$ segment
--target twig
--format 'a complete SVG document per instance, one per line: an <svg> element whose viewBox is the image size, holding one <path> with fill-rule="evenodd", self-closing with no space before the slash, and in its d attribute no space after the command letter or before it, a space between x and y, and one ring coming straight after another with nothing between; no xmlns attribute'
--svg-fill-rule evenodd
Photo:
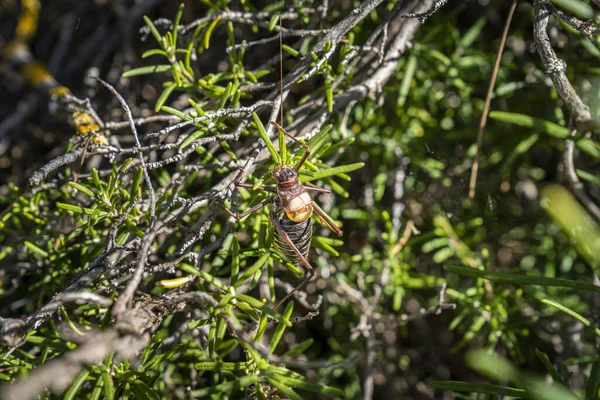
<svg viewBox="0 0 600 400"><path fill-rule="evenodd" d="M231 11L229 12L225 12L213 14L196 20L189 24L178 28L181 33L187 32L201 24L209 22L220 17L221 20L226 21L230 20L235 21L240 19L249 20L265 20L271 18L272 14L268 12L248 13ZM280 17L287 20L295 20L300 16L295 12L289 12L287 13L283 13ZM139 32L146 34L150 34L149 27L142 27ZM171 30L172 26L171 22L167 20L169 23L169 30Z"/></svg>
<svg viewBox="0 0 600 400"><path fill-rule="evenodd" d="M163 225L162 221L157 221L146 229L145 235L137 255L137 264L133 275L126 288L121 292L112 308L112 313L117 320L122 317L127 309L131 304L134 294L142 279L149 251L152 244L159 231Z"/></svg>
<svg viewBox="0 0 600 400"><path fill-rule="evenodd" d="M318 312L322 304L323 296L319 295L313 305L308 302L308 296L306 292L302 291L294 291L293 296L295 302L299 304L306 309L312 312ZM286 293L292 292L295 286L276 277L275 284L276 286L284 289Z"/></svg>
<svg viewBox="0 0 600 400"><path fill-rule="evenodd" d="M408 13L403 15L402 17L405 18L414 18L418 19L421 23L425 23L428 17L429 17L439 10L440 8L446 4L448 0L438 0L434 2L434 3L426 12L420 13Z"/></svg>
<svg viewBox="0 0 600 400"><path fill-rule="evenodd" d="M312 51L316 53L322 52L328 45L332 45L338 43L355 25L368 16L370 12L376 8L384 0L372 0L363 2L359 7L354 9L350 14L332 28L328 30L326 34L313 46ZM290 86L294 84L302 76L304 71L312 61L312 57L305 56L289 74L284 78L284 90L289 90Z"/></svg>
<svg viewBox="0 0 600 400"><path fill-rule="evenodd" d="M142 118L134 119L135 126L141 126L149 123L156 122L164 122L162 121L170 122L180 121L179 117L172 115L155 115L151 116ZM131 126L129 121L124 121L122 122L109 122L105 123L105 128L110 130L114 130L123 128Z"/></svg>
<svg viewBox="0 0 600 400"><path fill-rule="evenodd" d="M400 57L410 45L410 42L421 25L419 21L414 18L404 21L398 32L392 40L390 45L386 51L383 63L370 73L369 77L362 82L351 87L343 93L334 96L333 107L333 113L344 108L350 103L356 100L370 96L386 84L396 70ZM327 110L319 109L317 112L302 122L302 131L312 131L320 126L328 115ZM413 8L415 4L419 4L423 7L428 7L433 4L433 0L424 0L420 2L415 1L410 4ZM298 122L289 127L288 131L293 132L299 128L300 122Z"/></svg>
<svg viewBox="0 0 600 400"><path fill-rule="evenodd" d="M376 357L375 348L376 343L375 334L373 330L374 321L373 318L373 314L380 299L382 294L381 286L377 285L374 287L375 293L371 300L371 304L366 313L363 314L365 323L362 333L366 340L367 366L366 371L366 375L363 387L363 400L368 400L372 399L374 388L374 366ZM361 317L361 324L363 320Z"/></svg>
<svg viewBox="0 0 600 400"><path fill-rule="evenodd" d="M550 2L546 2L546 6L549 11L557 17L586 36L588 39L592 39L594 34L597 33L596 25L593 20L590 20L585 22L578 19L570 15L566 14L561 10L556 7Z"/></svg>
<svg viewBox="0 0 600 400"><path fill-rule="evenodd" d="M29 184L31 187L40 185L43 180L52 172L65 165L73 163L79 159L83 153L84 149L81 147L70 152L60 156L52 160L45 165L33 174L29 181Z"/></svg>
<svg viewBox="0 0 600 400"><path fill-rule="evenodd" d="M387 320L395 323L402 322L410 322L424 317L430 315L439 315L446 310L452 310L456 308L456 303L447 303L445 300L445 295L447 287L447 283L443 283L438 294L438 300L437 304L428 308L421 308L418 312L410 314L402 314L398 316L394 315L389 315L385 316L380 314L375 314L374 318L379 321L383 321Z"/></svg>
<svg viewBox="0 0 600 400"><path fill-rule="evenodd" d="M577 198L588 211L593 215L596 220L600 222L600 207L586 194L584 186L577 175L575 170L574 161L574 157L575 141L572 139L565 140L565 148L563 154L563 164L565 168L565 174L573 192ZM571 138L576 137L577 130L573 129L571 133Z"/></svg>
<svg viewBox="0 0 600 400"><path fill-rule="evenodd" d="M196 293L179 296L177 293L165 295L155 300L146 302L122 315L115 325L104 332L97 332L84 336L84 342L76 349L33 370L27 377L14 384L3 387L0 393L2 399L11 400L22 400L35 399L46 390L56 393L62 393L80 372L88 366L100 364L110 353L116 353L118 359L124 358L132 360L138 356L140 351L146 347L150 339L150 335L159 325L164 317L173 311L180 302L193 301L197 304L204 305L208 303L213 306L217 303L209 294Z"/></svg>
<svg viewBox="0 0 600 400"><path fill-rule="evenodd" d="M229 109L223 108L214 112L208 113L203 116L188 120L168 127L156 132L154 132L144 135L145 139L162 136L168 134L173 131L189 125L224 116L237 117L246 116L261 109L261 108L274 105L271 101L257 101L254 105L247 107L242 107Z"/></svg>
<svg viewBox="0 0 600 400"><path fill-rule="evenodd" d="M319 71L324 63L328 61L335 51L337 47L337 44L333 44L330 49L326 53L322 55L318 62L308 71L301 77L299 82L302 82L307 80L311 77L318 71Z"/></svg>
<svg viewBox="0 0 600 400"><path fill-rule="evenodd" d="M45 305L25 320L9 319L0 319L0 337L7 345L17 347L24 344L24 338L27 332L38 328L45 322L52 318L64 303L68 301L83 301L87 303L96 303L102 306L108 306L108 299L93 293L85 292L80 292L84 289L107 269L114 265L128 253L124 250L114 251L103 254L90 263L89 267L77 276L69 286L61 292L57 294Z"/></svg>
<svg viewBox="0 0 600 400"><path fill-rule="evenodd" d="M394 175L394 191L393 195L394 201L392 207L392 236L393 240L397 240L401 226L401 220L402 214L405 208L405 204L403 203L404 191L404 186L406 175L406 170L410 159L404 156L402 149L398 146L395 150L396 156L398 157L400 166L397 169Z"/></svg>
<svg viewBox="0 0 600 400"><path fill-rule="evenodd" d="M97 305L106 308L110 307L113 303L113 300L103 296L97 294L92 292L71 292L63 295L61 300L63 304L69 302L74 302L78 304L86 304Z"/></svg>
<svg viewBox="0 0 600 400"><path fill-rule="evenodd" d="M427 309L422 309L417 313L409 315L405 314L401 315L399 319L405 322L414 320L429 315L440 315L444 310L451 309L456 309L456 303L445 303L445 294L447 286L447 283L444 282L439 292L438 297L438 303L434 306Z"/></svg>
<svg viewBox="0 0 600 400"><path fill-rule="evenodd" d="M270 37L254 41L237 44L230 46L226 47L226 52L229 53L232 51L237 50L244 50L253 47L266 44L277 40L280 38L280 35Z"/></svg>
<svg viewBox="0 0 600 400"><path fill-rule="evenodd" d="M45 305L25 320L27 331L38 329L44 323L54 316L63 304L63 298L70 293L81 291L85 289L108 269L112 267L125 257L129 255L132 250L120 249L114 249L109 252L101 254L100 256L91 262L89 266L76 277L68 287L61 292L57 294ZM135 241L129 244L133 247L137 242Z"/></svg>
<svg viewBox="0 0 600 400"><path fill-rule="evenodd" d="M95 78L103 85L117 98L125 112L128 119L131 131L134 136L138 150L141 146L133 117L129 107L123 98L111 85L99 78ZM150 228L153 226L156 214L156 200L153 187L143 155L140 151L138 154L141 167L143 170L144 178L149 191L150 200L151 204L150 209Z"/></svg>
<svg viewBox="0 0 600 400"><path fill-rule="evenodd" d="M480 157L481 148L484 130L486 125L493 92L495 85L500 63L511 23L518 0L513 0L505 24L495 63L487 93L482 115L480 122L477 136L476 151L472 167L469 188L469 198L473 198L475 194Z"/></svg>
<svg viewBox="0 0 600 400"><path fill-rule="evenodd" d="M175 253L166 255L172 257L179 257L185 254L191 247L202 239L212 224L217 215L218 206L215 203L210 209L204 216L200 218L199 223L202 222L199 228L193 230L191 235L186 238L181 246Z"/></svg>
<svg viewBox="0 0 600 400"><path fill-rule="evenodd" d="M395 257L402 249L406 244L410 238L414 234L420 234L420 232L415 226L414 222L410 219L406 224L402 237L400 239L396 244L392 250L392 255Z"/></svg>
<svg viewBox="0 0 600 400"><path fill-rule="evenodd" d="M197 148L206 144L211 143L218 141L230 140L237 140L238 135L235 133L230 134L226 134L203 138L198 139L184 149L183 150L179 148L176 154L164 160L148 163L147 166L148 169L154 169L166 166L166 165L178 162L182 160L190 154L194 152Z"/></svg>
<svg viewBox="0 0 600 400"><path fill-rule="evenodd" d="M569 111L571 118L579 131L586 132L594 129L595 125L592 120L589 108L581 99L576 92L565 73L566 65L564 61L558 59L552 47L546 30L551 12L548 6L548 0L535 0L535 14L533 27L535 48L540 56L542 60L546 72L550 77L560 97Z"/></svg>

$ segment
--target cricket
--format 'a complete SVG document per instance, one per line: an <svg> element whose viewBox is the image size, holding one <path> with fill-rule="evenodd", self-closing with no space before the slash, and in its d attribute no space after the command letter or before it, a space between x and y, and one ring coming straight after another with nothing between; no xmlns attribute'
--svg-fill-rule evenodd
<svg viewBox="0 0 600 400"><path fill-rule="evenodd" d="M294 165L286 165L284 159L271 170L271 178L276 181L276 186L261 186L255 187L249 183L240 182L245 172L242 168L235 182L236 186L258 191L265 191L271 193L269 197L239 215L224 207L228 214L237 220L241 219L267 205L272 205L269 215L269 219L274 228L274 247L283 258L297 265L302 265L306 270L305 279L274 306L275 310L296 292L303 288L314 276L315 270L308 260L309 251L313 232L312 217L315 213L321 222L339 236L343 234L332 219L322 211L314 201L311 193L318 194L322 193L329 194L330 190L310 184L302 184L299 179L298 172L310 155L309 147L289 133L280 125L275 122L271 122L278 130L303 148L304 152L300 160Z"/></svg>
<svg viewBox="0 0 600 400"><path fill-rule="evenodd" d="M313 213L318 216L318 220L339 236L343 234L332 219L319 208L314 201L311 193L320 194L331 194L330 190L309 183L303 184L299 181L298 172L310 156L310 148L283 128L283 48L282 23L280 18L279 22L280 30L279 40L280 48L280 97L281 125L274 121L270 123L282 134L300 146L304 151L299 161L294 165L286 165L284 140L280 139L280 143L282 155L281 160L271 171L271 178L276 182L276 186L262 186L256 187L252 184L241 182L245 172L242 168L235 182L236 186L252 190L269 192L271 196L241 214L237 214L224 207L228 214L237 220L241 219L265 206L270 205L269 219L274 228L274 248L283 258L298 266L303 266L306 270L305 279L287 294L273 308L278 308L295 293L303 288L314 276L315 270L308 260L313 231L312 219Z"/></svg>

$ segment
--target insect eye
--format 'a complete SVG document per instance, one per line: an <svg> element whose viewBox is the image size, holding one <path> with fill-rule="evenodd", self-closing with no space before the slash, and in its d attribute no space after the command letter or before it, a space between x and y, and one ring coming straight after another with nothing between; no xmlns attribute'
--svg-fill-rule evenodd
<svg viewBox="0 0 600 400"><path fill-rule="evenodd" d="M291 169L287 169L284 171L285 179L290 179L294 177L294 173L293 172Z"/></svg>

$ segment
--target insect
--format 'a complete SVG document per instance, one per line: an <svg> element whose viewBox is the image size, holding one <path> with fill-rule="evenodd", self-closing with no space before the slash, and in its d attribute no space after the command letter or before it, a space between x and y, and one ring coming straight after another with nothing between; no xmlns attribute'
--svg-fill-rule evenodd
<svg viewBox="0 0 600 400"><path fill-rule="evenodd" d="M312 218L313 212L318 215L320 221L339 236L343 234L332 219L323 212L314 201L310 192L331 194L331 191L311 184L301 184L297 174L310 155L310 148L285 130L281 125L271 120L272 125L280 132L280 144L282 152L281 162L271 170L271 178L276 181L276 186L263 186L255 187L251 184L241 182L244 175L243 168L235 181L235 186L272 193L269 197L253 207L238 215L224 207L227 212L237 220L241 219L267 205L272 204L269 214L269 219L275 228L274 235L274 247L283 258L297 265L303 265L306 269L305 279L274 306L275 310L296 292L304 287L315 274L315 270L308 260L309 251L313 232ZM285 148L282 133L303 148L304 152L299 161L294 166L286 164L284 153ZM280 71L281 121L283 125L283 64L282 19L279 23L280 59Z"/></svg>
<svg viewBox="0 0 600 400"><path fill-rule="evenodd" d="M269 214L269 219L275 228L274 235L274 246L283 257L294 264L304 266L307 272L304 280L275 305L275 310L288 299L291 295L305 286L314 275L315 271L308 259L313 230L311 218L314 212L322 223L338 235L344 234L331 218L325 214L313 200L311 193L331 193L331 191L311 184L301 184L297 173L310 155L310 148L305 144L286 131L277 122L271 122L279 131L302 147L305 151L295 166L285 164L284 159L272 169L271 176L276 182L276 186L263 186L255 187L251 184L240 182L244 174L243 168L235 181L235 186L272 193L269 197L253 207L240 214L236 214L225 208L228 213L237 220L241 219L267 205L272 204Z"/></svg>

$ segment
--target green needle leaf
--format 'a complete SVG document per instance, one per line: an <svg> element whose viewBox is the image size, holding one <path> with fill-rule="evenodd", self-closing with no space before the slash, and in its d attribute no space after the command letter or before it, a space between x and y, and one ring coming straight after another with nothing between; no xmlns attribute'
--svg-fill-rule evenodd
<svg viewBox="0 0 600 400"><path fill-rule="evenodd" d="M69 185L79 191L85 194L91 198L95 198L96 197L94 193L89 189L86 187L78 183L74 182L69 182Z"/></svg>
<svg viewBox="0 0 600 400"><path fill-rule="evenodd" d="M298 344L293 347L292 348L282 355L282 357L287 357L292 358L297 356L302 353L306 350L314 343L314 339L310 338L309 338Z"/></svg>
<svg viewBox="0 0 600 400"><path fill-rule="evenodd" d="M431 386L436 389L453 391L458 392L477 393L481 394L496 395L516 397L523 397L527 394L525 390L516 388L489 384L479 384L456 381L436 381L431 383Z"/></svg>
<svg viewBox="0 0 600 400"><path fill-rule="evenodd" d="M264 268L266 262L271 253L267 252L261 256L254 264L245 271L233 285L236 288L243 284L246 280L252 276L259 270Z"/></svg>
<svg viewBox="0 0 600 400"><path fill-rule="evenodd" d="M47 258L49 255L49 253L32 243L28 241L25 241L24 243L27 248L34 253L39 255L44 258Z"/></svg>
<svg viewBox="0 0 600 400"><path fill-rule="evenodd" d="M333 396L339 396L344 397L345 395L344 391L338 388L318 384L310 383L306 381L295 378L289 377L280 377L281 381L286 385L291 387L300 389L312 392Z"/></svg>
<svg viewBox="0 0 600 400"><path fill-rule="evenodd" d="M549 299L541 299L542 303L549 305L553 307L574 318L580 322L585 326L593 330L596 335L600 336L600 329L596 327L587 319L578 313L563 305L559 303Z"/></svg>
<svg viewBox="0 0 600 400"><path fill-rule="evenodd" d="M322 169L313 173L310 177L301 177L301 182L305 182L309 181L318 180L329 177L334 176L339 174L351 172L361 168L365 165L363 162L350 164L334 167L326 169Z"/></svg>
<svg viewBox="0 0 600 400"><path fill-rule="evenodd" d="M195 369L203 371L240 371L248 368L249 362L241 362L237 363L229 362L217 362L207 361L205 362L199 362L194 365Z"/></svg>
<svg viewBox="0 0 600 400"><path fill-rule="evenodd" d="M213 32L220 21L222 16L218 16L215 20L213 20L207 29L204 38L204 42L203 42L205 50L206 49L208 49L210 44L210 40Z"/></svg>
<svg viewBox="0 0 600 400"><path fill-rule="evenodd" d="M292 313L293 309L293 304L295 304L292 301L288 302L285 310L283 314L283 319L279 321L279 323L273 334L269 343L269 346L272 352L274 352L286 328L291 325L289 319Z"/></svg>
<svg viewBox="0 0 600 400"><path fill-rule="evenodd" d="M503 122L514 124L520 126L538 130L546 133L551 136L562 139L567 139L569 136L569 131L567 128L552 122L536 118L524 114L496 111L489 112L489 118Z"/></svg>
<svg viewBox="0 0 600 400"><path fill-rule="evenodd" d="M259 134L261 138L265 144L273 160L277 164L281 164L281 160L279 155L276 149L271 140L268 136L267 132L265 128L257 114L253 111L252 116L254 121L258 129Z"/></svg>
<svg viewBox="0 0 600 400"><path fill-rule="evenodd" d="M520 285L535 285L551 287L566 287L576 289L582 291L595 292L600 293L600 287L589 283L557 278L553 278L538 276L523 275L507 273L485 271L468 267L456 266L444 266L445 270L462 275L477 278L489 280L493 282Z"/></svg>
<svg viewBox="0 0 600 400"><path fill-rule="evenodd" d="M158 100L155 106L155 111L158 112L163 106L172 92L177 88L177 84L173 82L168 85L164 90Z"/></svg>
<svg viewBox="0 0 600 400"><path fill-rule="evenodd" d="M165 65L146 66L132 69L123 73L123 77L130 77L150 74L166 72L171 70L171 64L167 64Z"/></svg>
<svg viewBox="0 0 600 400"><path fill-rule="evenodd" d="M162 37L150 18L144 15L143 19L150 29L151 32L154 37L159 44L162 44Z"/></svg>
<svg viewBox="0 0 600 400"><path fill-rule="evenodd" d="M179 7L175 18L173 23L172 38L172 46L175 48L177 44L177 37L179 24L182 16L184 7L184 3L181 3Z"/></svg>

